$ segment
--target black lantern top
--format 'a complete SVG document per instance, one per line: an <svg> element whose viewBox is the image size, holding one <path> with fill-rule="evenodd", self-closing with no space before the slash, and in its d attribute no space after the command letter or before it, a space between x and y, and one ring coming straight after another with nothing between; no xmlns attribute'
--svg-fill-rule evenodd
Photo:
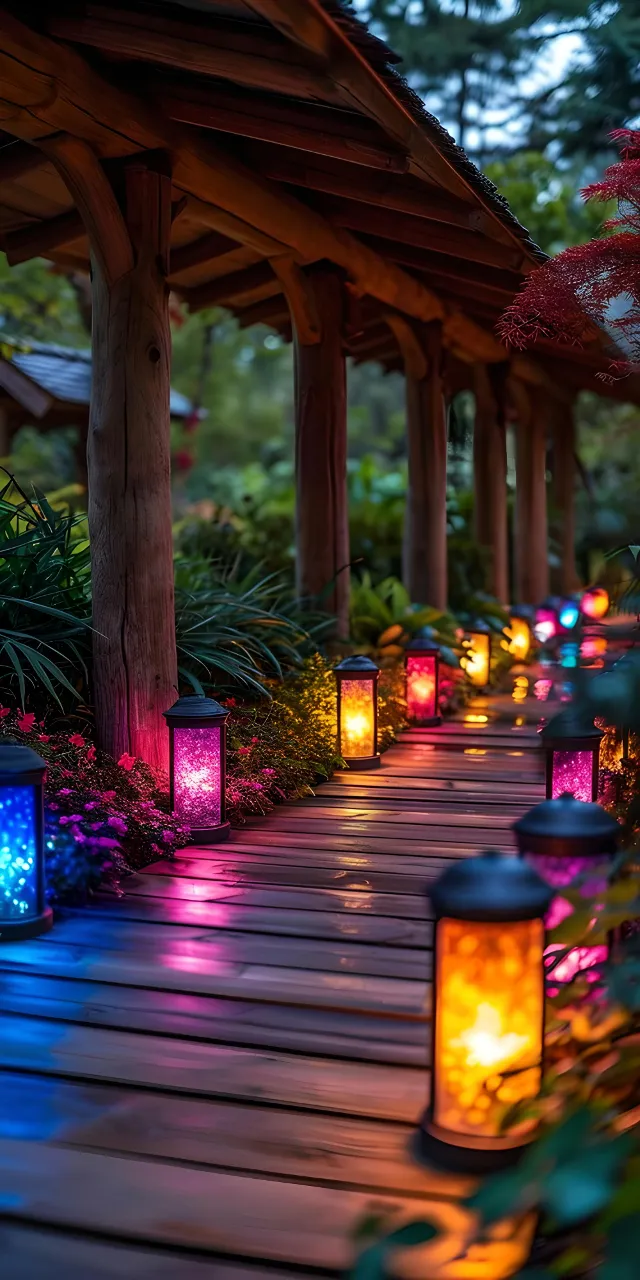
<svg viewBox="0 0 640 1280"><path fill-rule="evenodd" d="M465 629L467 634L477 633L482 634L491 635L491 627L482 619L474 619Z"/></svg>
<svg viewBox="0 0 640 1280"><path fill-rule="evenodd" d="M521 604L511 606L508 610L509 617L519 618L531 625L535 614L535 610L533 606Z"/></svg>
<svg viewBox="0 0 640 1280"><path fill-rule="evenodd" d="M46 762L29 747L10 740L5 744L0 745L0 785L38 785L42 782L46 769Z"/></svg>
<svg viewBox="0 0 640 1280"><path fill-rule="evenodd" d="M216 724L225 721L229 714L228 710L213 699L204 696L194 695L186 695L178 699L169 710L163 713L169 727L203 726Z"/></svg>
<svg viewBox="0 0 640 1280"><path fill-rule="evenodd" d="M342 660L334 669L337 675L349 677L353 676L357 678L358 676L374 678L379 674L379 667L370 658L365 655L352 655Z"/></svg>
<svg viewBox="0 0 640 1280"><path fill-rule="evenodd" d="M621 831L618 822L598 804L577 800L573 795L566 793L555 799L547 800L535 806L513 824L520 852L563 857L613 855L616 851Z"/></svg>
<svg viewBox="0 0 640 1280"><path fill-rule="evenodd" d="M406 643L405 648L407 654L416 653L423 655L439 655L440 651L439 645L434 641L432 628L425 626L417 631Z"/></svg>
<svg viewBox="0 0 640 1280"><path fill-rule="evenodd" d="M566 750L592 749L600 742L604 735L603 731L594 724L593 718L583 711L574 706L570 706L555 716L539 733L544 746Z"/></svg>
<svg viewBox="0 0 640 1280"><path fill-rule="evenodd" d="M544 917L555 894L526 860L494 850L488 850L474 857L461 860L449 867L428 892L437 919L444 917L488 923L512 922Z"/></svg>

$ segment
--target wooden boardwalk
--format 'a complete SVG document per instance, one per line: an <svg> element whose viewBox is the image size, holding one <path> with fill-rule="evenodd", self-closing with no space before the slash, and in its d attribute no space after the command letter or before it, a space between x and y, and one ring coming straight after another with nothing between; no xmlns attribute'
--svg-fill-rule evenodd
<svg viewBox="0 0 640 1280"><path fill-rule="evenodd" d="M468 1220L457 1201L471 1183L418 1168L407 1151L414 1125L426 1103L432 928L424 887L449 863L484 846L513 847L509 824L543 795L541 756L533 723L456 721L434 731L410 731L385 756L379 773L338 775L311 798L237 830L227 846L187 849L176 863L160 862L136 877L125 898L66 913L42 940L0 947L0 1274L3 1280L48 1280L57 1267L64 1280L169 1280L266 1280L266 1276L336 1276L353 1257L352 1233L366 1213L383 1209L400 1222L426 1211L442 1225L444 1236L407 1264L423 1280L510 1276L505 1242L499 1260L484 1267L482 1254L455 1263Z"/></svg>

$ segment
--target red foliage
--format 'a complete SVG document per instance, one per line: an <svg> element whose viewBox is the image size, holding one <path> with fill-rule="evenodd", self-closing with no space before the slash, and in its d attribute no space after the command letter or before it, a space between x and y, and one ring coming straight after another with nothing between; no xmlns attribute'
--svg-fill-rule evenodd
<svg viewBox="0 0 640 1280"><path fill-rule="evenodd" d="M583 245L570 247L530 275L522 291L505 313L499 325L500 336L511 346L523 349L542 337L567 345L581 345L595 336L594 326L606 326L611 335L619 340L626 359L613 361L610 376L618 376L640 360L640 131L618 130L610 136L620 145L622 159L606 170L603 180L584 189L582 193L584 200L618 201L618 216L605 222L606 234Z"/></svg>

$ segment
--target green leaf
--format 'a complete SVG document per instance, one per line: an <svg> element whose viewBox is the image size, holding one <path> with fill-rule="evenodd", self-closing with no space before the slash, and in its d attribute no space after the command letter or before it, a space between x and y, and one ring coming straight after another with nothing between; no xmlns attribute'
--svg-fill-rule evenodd
<svg viewBox="0 0 640 1280"><path fill-rule="evenodd" d="M391 1252L397 1248L413 1248L427 1243L437 1235L437 1228L427 1221L416 1220L393 1231L363 1251L357 1260L351 1272L351 1280L384 1280L387 1275L387 1265Z"/></svg>

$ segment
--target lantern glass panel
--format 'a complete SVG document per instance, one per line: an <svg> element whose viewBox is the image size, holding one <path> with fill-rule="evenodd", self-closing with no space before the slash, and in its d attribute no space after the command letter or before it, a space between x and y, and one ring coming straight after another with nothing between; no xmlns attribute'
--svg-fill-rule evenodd
<svg viewBox="0 0 640 1280"><path fill-rule="evenodd" d="M340 699L341 753L346 758L369 757L375 755L375 700L376 694L374 681L370 679L353 679L343 678L340 683Z"/></svg>
<svg viewBox="0 0 640 1280"><path fill-rule="evenodd" d="M489 683L490 669L491 636L480 632L471 632L466 642L464 660L466 675L472 684L479 687L484 687Z"/></svg>
<svg viewBox="0 0 640 1280"><path fill-rule="evenodd" d="M509 637L509 653L518 661L524 661L529 653L531 642L531 633L529 625L526 619L518 617L511 617L510 620L508 633Z"/></svg>
<svg viewBox="0 0 640 1280"><path fill-rule="evenodd" d="M594 756L592 750L554 750L552 762L552 775L551 798L555 799L566 793L573 795L577 800L588 802L593 800L593 764Z"/></svg>
<svg viewBox="0 0 640 1280"><path fill-rule="evenodd" d="M598 976L593 967L606 962L608 955L608 946L604 944L572 948L559 963L555 963L556 955L566 949L562 944L550 944L545 948L544 961L546 972L556 982L565 983L571 981L578 972L584 972L587 980L595 981ZM558 888L567 886L577 877L594 869L594 857L589 855L572 857L527 853L527 860L547 883ZM552 902L545 920L546 930L553 930L573 911L572 905L559 894ZM601 877L596 877L585 887L585 895L590 896L606 889L606 880Z"/></svg>
<svg viewBox="0 0 640 1280"><path fill-rule="evenodd" d="M37 789L31 785L12 785L0 787L0 921L13 921L36 916L39 912L38 848Z"/></svg>
<svg viewBox="0 0 640 1280"><path fill-rule="evenodd" d="M540 919L501 923L474 922L444 918L437 925L435 1048L433 1118L436 1124L454 1133L482 1137L500 1137L504 1107L539 1093L541 1074L544 989L542 959L545 927Z"/></svg>
<svg viewBox="0 0 640 1280"><path fill-rule="evenodd" d="M178 817L188 826L195 829L214 828L220 824L222 811L221 776L222 770L221 725L174 727L174 809Z"/></svg>
<svg viewBox="0 0 640 1280"><path fill-rule="evenodd" d="M408 653L406 661L406 692L408 717L413 720L433 719L438 715L437 696L436 655L426 654L414 654Z"/></svg>

